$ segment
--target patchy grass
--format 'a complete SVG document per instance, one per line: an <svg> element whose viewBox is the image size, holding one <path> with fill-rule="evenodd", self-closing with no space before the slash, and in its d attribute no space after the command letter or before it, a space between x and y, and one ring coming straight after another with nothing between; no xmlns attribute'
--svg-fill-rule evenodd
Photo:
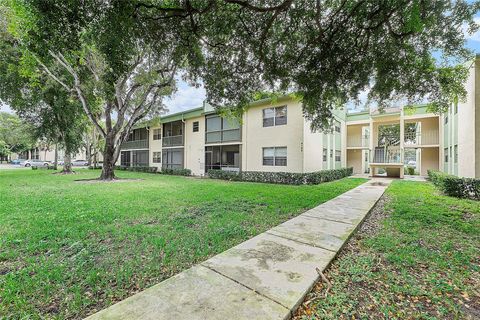
<svg viewBox="0 0 480 320"><path fill-rule="evenodd" d="M79 169L77 175L53 175L47 171L20 170L0 171L0 318L81 318L165 279L196 263L204 260L350 189L364 182L364 179L345 179L316 186L293 186L252 183L242 183L128 172L117 172L121 178L144 179L140 181L126 181L122 183L80 183L73 180L93 178L100 172Z"/></svg>
<svg viewBox="0 0 480 320"><path fill-rule="evenodd" d="M325 297L328 286L324 283L318 283L297 314L296 320L319 319L480 319L480 203L470 200L462 200L438 194L430 183L394 181L387 191L386 196L378 205L357 234L348 244L326 273L333 286Z"/></svg>

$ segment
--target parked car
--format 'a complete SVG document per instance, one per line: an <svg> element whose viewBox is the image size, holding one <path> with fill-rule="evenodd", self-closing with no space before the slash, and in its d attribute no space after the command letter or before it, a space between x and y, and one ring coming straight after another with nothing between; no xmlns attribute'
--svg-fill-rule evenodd
<svg viewBox="0 0 480 320"><path fill-rule="evenodd" d="M72 161L72 166L88 166L88 161L84 160L76 160Z"/></svg>
<svg viewBox="0 0 480 320"><path fill-rule="evenodd" d="M12 160L11 163L13 165L20 165L21 162L25 162L27 160L23 159L14 159L16 160Z"/></svg>
<svg viewBox="0 0 480 320"><path fill-rule="evenodd" d="M416 167L416 161L412 160L408 161L407 165L411 167L417 168Z"/></svg>
<svg viewBox="0 0 480 320"><path fill-rule="evenodd" d="M47 166L51 163L49 161L45 161L33 159L29 160L21 160L19 164L26 167L37 166Z"/></svg>

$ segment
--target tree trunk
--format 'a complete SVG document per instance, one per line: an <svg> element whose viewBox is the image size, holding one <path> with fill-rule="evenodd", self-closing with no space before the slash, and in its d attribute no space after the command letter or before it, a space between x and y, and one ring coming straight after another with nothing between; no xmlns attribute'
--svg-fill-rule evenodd
<svg viewBox="0 0 480 320"><path fill-rule="evenodd" d="M100 178L100 180L113 180L117 177L115 177L114 169L116 161L114 144L114 140L113 139L109 139L107 138L105 142L105 146L103 154L103 161L102 172Z"/></svg>
<svg viewBox="0 0 480 320"><path fill-rule="evenodd" d="M89 168L92 165L91 156L92 158L91 153L91 146L89 143L88 146L87 144L85 148L86 154L86 156Z"/></svg>
<svg viewBox="0 0 480 320"><path fill-rule="evenodd" d="M97 157L98 150L96 149L94 149L93 160L93 165L94 169L97 169L98 162Z"/></svg>
<svg viewBox="0 0 480 320"><path fill-rule="evenodd" d="M54 170L58 170L58 146L56 143L55 147L54 158Z"/></svg>
<svg viewBox="0 0 480 320"><path fill-rule="evenodd" d="M66 152L64 158L64 164L63 168L62 173L66 174L70 174L73 173L72 169L71 158L71 154L70 154Z"/></svg>

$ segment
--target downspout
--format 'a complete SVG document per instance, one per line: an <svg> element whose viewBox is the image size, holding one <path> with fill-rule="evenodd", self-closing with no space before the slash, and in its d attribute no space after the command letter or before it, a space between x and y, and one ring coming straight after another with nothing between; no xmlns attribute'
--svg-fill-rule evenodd
<svg viewBox="0 0 480 320"><path fill-rule="evenodd" d="M184 113L182 111L182 118L181 120L183 125L182 129L183 129L182 133L182 137L184 149L184 157L182 165L185 170L186 166L185 163L186 165L187 153L187 149L185 141L186 134L186 130L184 117Z"/></svg>
<svg viewBox="0 0 480 320"><path fill-rule="evenodd" d="M148 158L147 160L149 168L151 166L150 163L150 157L151 159L150 154L150 129L147 125L146 129L148 133L147 137L148 135L147 144L148 142L147 151L148 149L147 154ZM153 161L152 164L153 166Z"/></svg>

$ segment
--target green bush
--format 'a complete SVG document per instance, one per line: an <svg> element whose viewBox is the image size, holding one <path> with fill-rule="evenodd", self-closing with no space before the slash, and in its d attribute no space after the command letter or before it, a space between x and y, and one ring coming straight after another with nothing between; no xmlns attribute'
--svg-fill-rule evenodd
<svg viewBox="0 0 480 320"><path fill-rule="evenodd" d="M238 173L229 171L217 170L209 170L207 175L211 178L233 181L242 181L255 182L300 185L307 184L316 184L336 180L353 174L353 168L343 168L341 169L323 170L318 172L306 173L273 172L242 171Z"/></svg>
<svg viewBox="0 0 480 320"><path fill-rule="evenodd" d="M415 175L415 168L413 167L408 166L406 167L405 168L406 172L405 173L409 175Z"/></svg>
<svg viewBox="0 0 480 320"><path fill-rule="evenodd" d="M191 174L191 170L189 169L178 169L162 168L160 172L159 172L160 174L173 175L186 176L190 176Z"/></svg>
<svg viewBox="0 0 480 320"><path fill-rule="evenodd" d="M473 199L480 200L480 179L467 178L463 178L441 172L432 170L428 170L428 176L430 181L445 194L451 196L461 198L468 198Z"/></svg>
<svg viewBox="0 0 480 320"><path fill-rule="evenodd" d="M152 173L156 173L158 169L157 167L141 166L115 166L115 169L118 170L130 171L137 172Z"/></svg>

